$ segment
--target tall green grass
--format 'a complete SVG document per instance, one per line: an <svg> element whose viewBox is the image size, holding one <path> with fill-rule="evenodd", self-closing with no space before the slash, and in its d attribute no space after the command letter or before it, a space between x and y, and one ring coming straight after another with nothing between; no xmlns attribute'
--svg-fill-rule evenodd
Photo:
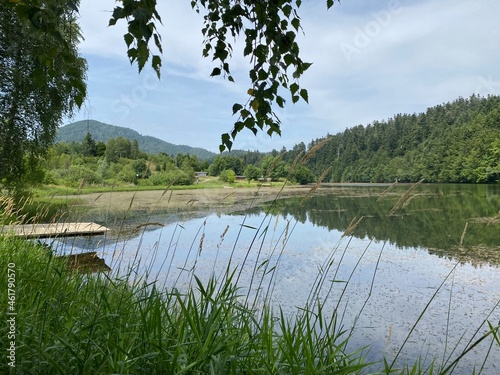
<svg viewBox="0 0 500 375"><path fill-rule="evenodd" d="M68 271L66 264L42 246L10 237L2 237L0 241L0 265L2 281L6 279L7 263L14 263L16 271L17 351L16 374L278 374L346 374L357 373L367 365L357 353L346 353L344 349L347 336L334 330L335 325L321 315L321 306L315 311L307 311L295 320L287 319L282 313L277 321L269 309L257 320L255 312L242 304L231 274L221 286L213 277L207 284L195 277L195 286L184 293L177 290L159 290L155 284L139 280L131 285L129 277L111 278L105 273L90 275ZM0 373L10 373L6 361L0 361ZM4 323L0 328L0 337L7 337L7 328ZM3 292L0 298L2 306L6 306L6 296ZM311 325L318 319L319 327ZM2 350L6 349L3 339Z"/></svg>

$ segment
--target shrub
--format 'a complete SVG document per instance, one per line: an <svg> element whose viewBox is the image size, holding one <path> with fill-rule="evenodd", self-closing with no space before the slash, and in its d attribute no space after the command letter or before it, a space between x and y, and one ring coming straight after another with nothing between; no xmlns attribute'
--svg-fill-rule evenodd
<svg viewBox="0 0 500 375"><path fill-rule="evenodd" d="M291 176L291 178L293 181L303 185L303 184L307 184L315 181L315 177L312 171L306 167L302 165L297 165L294 170Z"/></svg>
<svg viewBox="0 0 500 375"><path fill-rule="evenodd" d="M149 179L152 185L156 186L183 185L190 185L194 183L195 179L194 174L187 173L178 169L156 173L151 175Z"/></svg>
<svg viewBox="0 0 500 375"><path fill-rule="evenodd" d="M261 177L262 176L262 172L261 169L253 165L248 165L244 172L244 175L249 182L252 180L255 180Z"/></svg>
<svg viewBox="0 0 500 375"><path fill-rule="evenodd" d="M72 187L78 187L84 179L86 184L97 184L102 183L103 179L94 170L89 167L82 165L73 165L68 169L60 169L54 170L52 178L57 180L61 180L65 184Z"/></svg>
<svg viewBox="0 0 500 375"><path fill-rule="evenodd" d="M220 181L230 183L234 183L236 179L236 175L234 171L232 170L225 170L221 172L219 178Z"/></svg>

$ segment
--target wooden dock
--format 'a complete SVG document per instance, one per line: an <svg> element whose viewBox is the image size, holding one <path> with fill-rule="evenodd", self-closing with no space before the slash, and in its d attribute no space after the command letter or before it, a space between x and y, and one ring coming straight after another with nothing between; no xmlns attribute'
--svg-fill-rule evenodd
<svg viewBox="0 0 500 375"><path fill-rule="evenodd" d="M103 235L110 229L95 223L88 223L62 223L40 224L31 224L15 225L0 227L0 234L11 234L18 237L29 238L46 238L63 237L80 236Z"/></svg>

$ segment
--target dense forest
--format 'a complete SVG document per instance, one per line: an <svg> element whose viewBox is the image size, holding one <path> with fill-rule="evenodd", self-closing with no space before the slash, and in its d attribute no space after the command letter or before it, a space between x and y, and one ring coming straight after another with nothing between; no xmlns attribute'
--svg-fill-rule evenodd
<svg viewBox="0 0 500 375"><path fill-rule="evenodd" d="M358 126L348 129L341 133L313 141L308 148L324 142L323 146L308 159L307 165L317 176L331 166L331 174L327 178L333 182L387 182L391 181L412 182L423 179L427 182L460 183L491 183L500 181L500 97L496 96L480 97L474 95L467 99L461 98L453 102L435 106L420 114L399 114L385 121L376 121L366 126ZM298 150L306 146L299 146L294 147Z"/></svg>
<svg viewBox="0 0 500 375"><path fill-rule="evenodd" d="M493 96L485 97L473 96L430 108L422 114L399 114L385 121L376 121L366 126L357 126L340 133L312 141L308 146L303 142L288 150L284 148L267 153L254 151L223 153L208 159L174 149L170 152L146 152L142 147L141 138L112 137L115 133L108 134L110 129L125 129L92 122L97 128L81 122L79 132L86 133L81 141L59 142L51 147L42 170L31 176L31 180L49 184L62 184L70 186L136 184L144 186L177 185L188 185L196 182L195 172L204 172L225 182L234 182L240 175L248 180L269 180L273 181L286 179L302 184L314 182L321 176L324 182L414 182L423 179L427 182L460 183L492 183L500 181L500 97Z"/></svg>

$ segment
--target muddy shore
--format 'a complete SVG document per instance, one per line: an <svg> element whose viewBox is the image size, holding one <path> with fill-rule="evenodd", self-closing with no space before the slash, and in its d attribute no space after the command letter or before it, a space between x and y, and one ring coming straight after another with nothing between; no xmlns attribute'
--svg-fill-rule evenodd
<svg viewBox="0 0 500 375"><path fill-rule="evenodd" d="M168 208L178 210L201 210L222 208L238 210L246 208L253 202L257 204L272 201L277 197L282 198L297 196L306 196L314 189L314 194L333 193L350 196L357 193L353 187L373 187L379 189L383 189L391 184L365 184L335 183L323 184L317 188L312 185L288 185L284 187L280 182L275 185L260 187L229 187L219 188L153 191L149 190L124 192L91 193L78 196L81 205L117 210L153 210L158 209L163 210ZM377 194L380 194L381 190L377 190ZM332 190L333 186L337 189Z"/></svg>
<svg viewBox="0 0 500 375"><path fill-rule="evenodd" d="M271 201L277 197L282 198L297 196L306 196L311 190L313 186L287 186L278 185L274 186L254 188L219 188L183 190L149 191L93 193L78 196L78 206L87 207L92 211L122 212L139 210L152 212L170 210L177 212L182 211L207 211L224 212L241 210L253 205Z"/></svg>

